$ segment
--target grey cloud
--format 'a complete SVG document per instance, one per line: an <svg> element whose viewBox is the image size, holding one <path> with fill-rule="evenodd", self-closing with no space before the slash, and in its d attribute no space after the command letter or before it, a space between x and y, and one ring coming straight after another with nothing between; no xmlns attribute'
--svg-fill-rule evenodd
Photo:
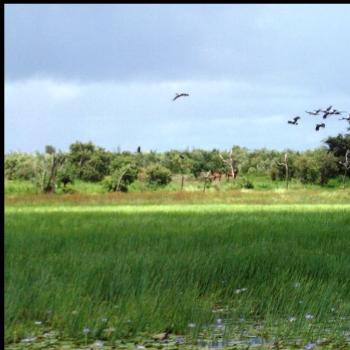
<svg viewBox="0 0 350 350"><path fill-rule="evenodd" d="M350 50L347 46L350 33L348 25L350 18L350 6L311 5L307 6L295 5L5 5L5 38L6 78L11 80L40 76L87 81L112 80L116 81L137 80L160 81L178 79L228 78L242 80L263 82L268 85L279 84L288 84L296 86L312 86L321 92L331 88L340 91L349 87L350 73L347 67L350 57Z"/></svg>

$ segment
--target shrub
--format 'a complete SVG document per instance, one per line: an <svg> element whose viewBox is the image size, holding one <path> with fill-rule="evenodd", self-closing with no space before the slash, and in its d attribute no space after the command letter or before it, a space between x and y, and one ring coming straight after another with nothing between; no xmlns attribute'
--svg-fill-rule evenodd
<svg viewBox="0 0 350 350"><path fill-rule="evenodd" d="M111 175L104 178L103 182L103 186L107 191L112 192L118 191L127 192L128 186L136 180L138 175L139 169L134 165L127 165L115 170Z"/></svg>
<svg viewBox="0 0 350 350"><path fill-rule="evenodd" d="M31 180L35 178L35 158L32 154L19 153L15 152L7 155L5 157L4 167L6 179L11 180Z"/></svg>
<svg viewBox="0 0 350 350"><path fill-rule="evenodd" d="M171 174L170 170L161 165L157 164L153 165L151 165L147 167L146 172L147 182L151 185L162 185L162 186L166 185L171 182Z"/></svg>
<svg viewBox="0 0 350 350"><path fill-rule="evenodd" d="M248 180L244 180L244 182L242 184L242 188L247 189L252 189L254 188L254 184L250 181Z"/></svg>

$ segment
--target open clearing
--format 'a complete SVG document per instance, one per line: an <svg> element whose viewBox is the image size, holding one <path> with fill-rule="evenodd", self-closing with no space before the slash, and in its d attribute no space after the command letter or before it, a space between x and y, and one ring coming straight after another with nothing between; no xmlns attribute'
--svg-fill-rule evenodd
<svg viewBox="0 0 350 350"><path fill-rule="evenodd" d="M55 205L49 202L31 206L18 203L5 208L5 276L6 342L8 348L56 348L65 343L68 348L87 347L117 348L154 347L187 347L196 342L198 346L245 348L252 346L264 348L273 346L303 348L309 343L318 344L318 348L347 348L349 343L350 313L350 204L333 204L235 205L229 204L117 205L75 204ZM153 334L169 331L169 341L151 341Z"/></svg>

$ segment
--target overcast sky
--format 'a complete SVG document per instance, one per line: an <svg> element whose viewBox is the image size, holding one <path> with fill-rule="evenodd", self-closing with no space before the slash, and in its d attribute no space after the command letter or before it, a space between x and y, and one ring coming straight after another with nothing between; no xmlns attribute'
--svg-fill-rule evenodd
<svg viewBox="0 0 350 350"><path fill-rule="evenodd" d="M215 148L228 149L234 144L254 149L264 147L278 149L290 148L299 150L318 147L326 137L346 131L347 123L334 116L326 120L326 128L317 133L313 126L323 118L307 116L304 111L333 105L336 109L350 111L350 5L78 5L18 5L6 4L5 9L5 151L42 151L47 143L65 151L75 141L91 141L110 150L122 149L135 150L140 145L143 150L163 150L193 148ZM287 125L287 120L300 114L301 120L298 126ZM190 96L171 101L176 92L188 92Z"/></svg>

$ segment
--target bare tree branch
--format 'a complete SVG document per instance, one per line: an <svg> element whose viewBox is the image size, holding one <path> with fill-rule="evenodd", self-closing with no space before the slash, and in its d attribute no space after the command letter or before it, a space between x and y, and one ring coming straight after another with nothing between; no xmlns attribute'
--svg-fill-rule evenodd
<svg viewBox="0 0 350 350"><path fill-rule="evenodd" d="M276 164L279 166L284 166L285 170L285 174L286 184L287 190L289 186L289 172L288 157L288 153L285 153L284 162L280 162L276 161Z"/></svg>

